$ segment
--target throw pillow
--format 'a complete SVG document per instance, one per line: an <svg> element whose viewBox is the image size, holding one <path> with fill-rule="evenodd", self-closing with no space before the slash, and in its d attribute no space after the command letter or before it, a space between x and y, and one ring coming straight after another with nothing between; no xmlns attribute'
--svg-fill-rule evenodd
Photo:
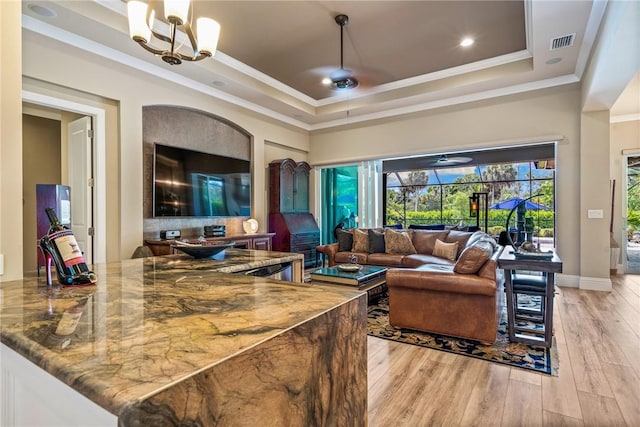
<svg viewBox="0 0 640 427"><path fill-rule="evenodd" d="M412 242L417 252L421 254L432 255L436 240L439 239L444 242L449 231L420 230L414 230L413 233Z"/></svg>
<svg viewBox="0 0 640 427"><path fill-rule="evenodd" d="M353 235L351 232L345 231L341 229L337 229L336 232L338 244L338 251L340 252L347 251L351 251L353 244Z"/></svg>
<svg viewBox="0 0 640 427"><path fill-rule="evenodd" d="M398 232L391 229L385 229L384 233L385 247L385 253L392 254L413 254L417 253L415 248L412 243L410 235L406 231L402 231Z"/></svg>
<svg viewBox="0 0 640 427"><path fill-rule="evenodd" d="M476 274L493 254L493 247L490 242L481 241L475 244L464 249L454 267L454 272L462 274Z"/></svg>
<svg viewBox="0 0 640 427"><path fill-rule="evenodd" d="M356 252L369 253L369 236L368 231L364 230L357 229L353 229L353 245L351 251Z"/></svg>
<svg viewBox="0 0 640 427"><path fill-rule="evenodd" d="M453 261L455 260L457 256L458 246L458 242L450 243L446 243L437 238L434 248L433 253L434 256L446 259Z"/></svg>
<svg viewBox="0 0 640 427"><path fill-rule="evenodd" d="M456 260L464 248L471 245L468 242L474 233L466 232L455 230L450 230L449 233L443 241L447 243L453 243L458 242L458 252L455 258Z"/></svg>
<svg viewBox="0 0 640 427"><path fill-rule="evenodd" d="M385 253L385 242L384 233L376 230L368 229L369 245L369 253Z"/></svg>

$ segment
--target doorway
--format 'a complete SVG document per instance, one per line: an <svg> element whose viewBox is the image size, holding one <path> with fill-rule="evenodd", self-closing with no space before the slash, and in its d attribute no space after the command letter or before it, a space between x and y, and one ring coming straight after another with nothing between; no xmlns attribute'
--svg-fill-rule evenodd
<svg viewBox="0 0 640 427"><path fill-rule="evenodd" d="M87 116L92 123L93 131L93 150L86 158L86 164L87 170L92 170L92 180L87 183L93 185L93 197L84 198L87 208L86 212L91 218L91 227L87 227L86 232L91 234L93 240L92 251L87 260L88 263L99 263L106 262L106 147L106 113L104 109L37 93L23 90L23 101L52 111L75 113L81 116ZM30 246L30 241L24 240L24 246ZM62 162L66 164L70 161L65 156ZM65 173L71 168L67 167L61 172Z"/></svg>
<svg viewBox="0 0 640 427"><path fill-rule="evenodd" d="M637 154L624 156L626 182L625 193L626 206L622 206L624 210L623 214L625 226L624 231L626 235L624 248L623 258L625 266L625 272L628 274L640 274L640 155Z"/></svg>
<svg viewBox="0 0 640 427"><path fill-rule="evenodd" d="M22 127L23 131L23 183L22 190L24 203L23 208L23 271L28 274L37 270L38 274L44 265L44 259L40 254L38 242L48 228L48 224L41 209L45 207L57 207L56 211L62 223L71 228L87 262L93 263L93 243L91 238L92 216L92 189L90 185L92 175L91 130L91 117L27 103L23 103ZM71 209L59 211L64 204L53 195L69 200L69 188L71 191ZM51 193L47 188L57 190ZM40 187L43 183L50 187ZM67 191L62 190L66 186Z"/></svg>

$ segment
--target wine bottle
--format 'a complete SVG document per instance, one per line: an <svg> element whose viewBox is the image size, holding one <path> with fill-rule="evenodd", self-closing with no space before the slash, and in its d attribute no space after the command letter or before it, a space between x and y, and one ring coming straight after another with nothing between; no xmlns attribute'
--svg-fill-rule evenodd
<svg viewBox="0 0 640 427"><path fill-rule="evenodd" d="M97 279L96 275L89 269L86 263L72 231L61 224L55 212L52 208L46 208L45 211L50 223L50 227L48 233L40 239L40 246L46 258L46 266L47 284L52 285L51 274L51 260L55 264L58 280L63 285L89 285L95 283Z"/></svg>

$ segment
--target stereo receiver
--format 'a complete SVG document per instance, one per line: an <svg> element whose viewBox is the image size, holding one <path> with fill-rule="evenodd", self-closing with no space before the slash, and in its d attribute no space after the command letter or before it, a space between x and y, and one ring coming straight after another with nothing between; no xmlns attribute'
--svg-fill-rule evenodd
<svg viewBox="0 0 640 427"><path fill-rule="evenodd" d="M161 230L160 235L161 239L176 239L181 237L181 233L180 230Z"/></svg>

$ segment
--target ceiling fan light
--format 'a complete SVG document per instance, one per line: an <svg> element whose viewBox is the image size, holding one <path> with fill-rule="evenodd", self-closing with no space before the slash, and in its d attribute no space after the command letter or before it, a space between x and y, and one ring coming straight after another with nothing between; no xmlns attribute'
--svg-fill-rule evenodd
<svg viewBox="0 0 640 427"><path fill-rule="evenodd" d="M151 30L146 22L147 4L143 2L135 0L131 0L127 4L130 38L137 42L144 41L142 42L148 43L151 36Z"/></svg>
<svg viewBox="0 0 640 427"><path fill-rule="evenodd" d="M220 24L216 21L212 19L203 17L197 19L197 39L199 52L203 54L211 56L215 54L219 40L220 28Z"/></svg>
<svg viewBox="0 0 640 427"><path fill-rule="evenodd" d="M190 0L164 0L164 4L165 18L170 22L177 25L181 25L188 20L188 15Z"/></svg>
<svg viewBox="0 0 640 427"><path fill-rule="evenodd" d="M327 77L323 78L322 81L321 81L323 85L328 86L332 84L333 83L331 79Z"/></svg>
<svg viewBox="0 0 640 427"><path fill-rule="evenodd" d="M332 82L333 87L337 89L351 89L357 87L359 83L358 80L352 77L344 77L346 78L334 79Z"/></svg>

